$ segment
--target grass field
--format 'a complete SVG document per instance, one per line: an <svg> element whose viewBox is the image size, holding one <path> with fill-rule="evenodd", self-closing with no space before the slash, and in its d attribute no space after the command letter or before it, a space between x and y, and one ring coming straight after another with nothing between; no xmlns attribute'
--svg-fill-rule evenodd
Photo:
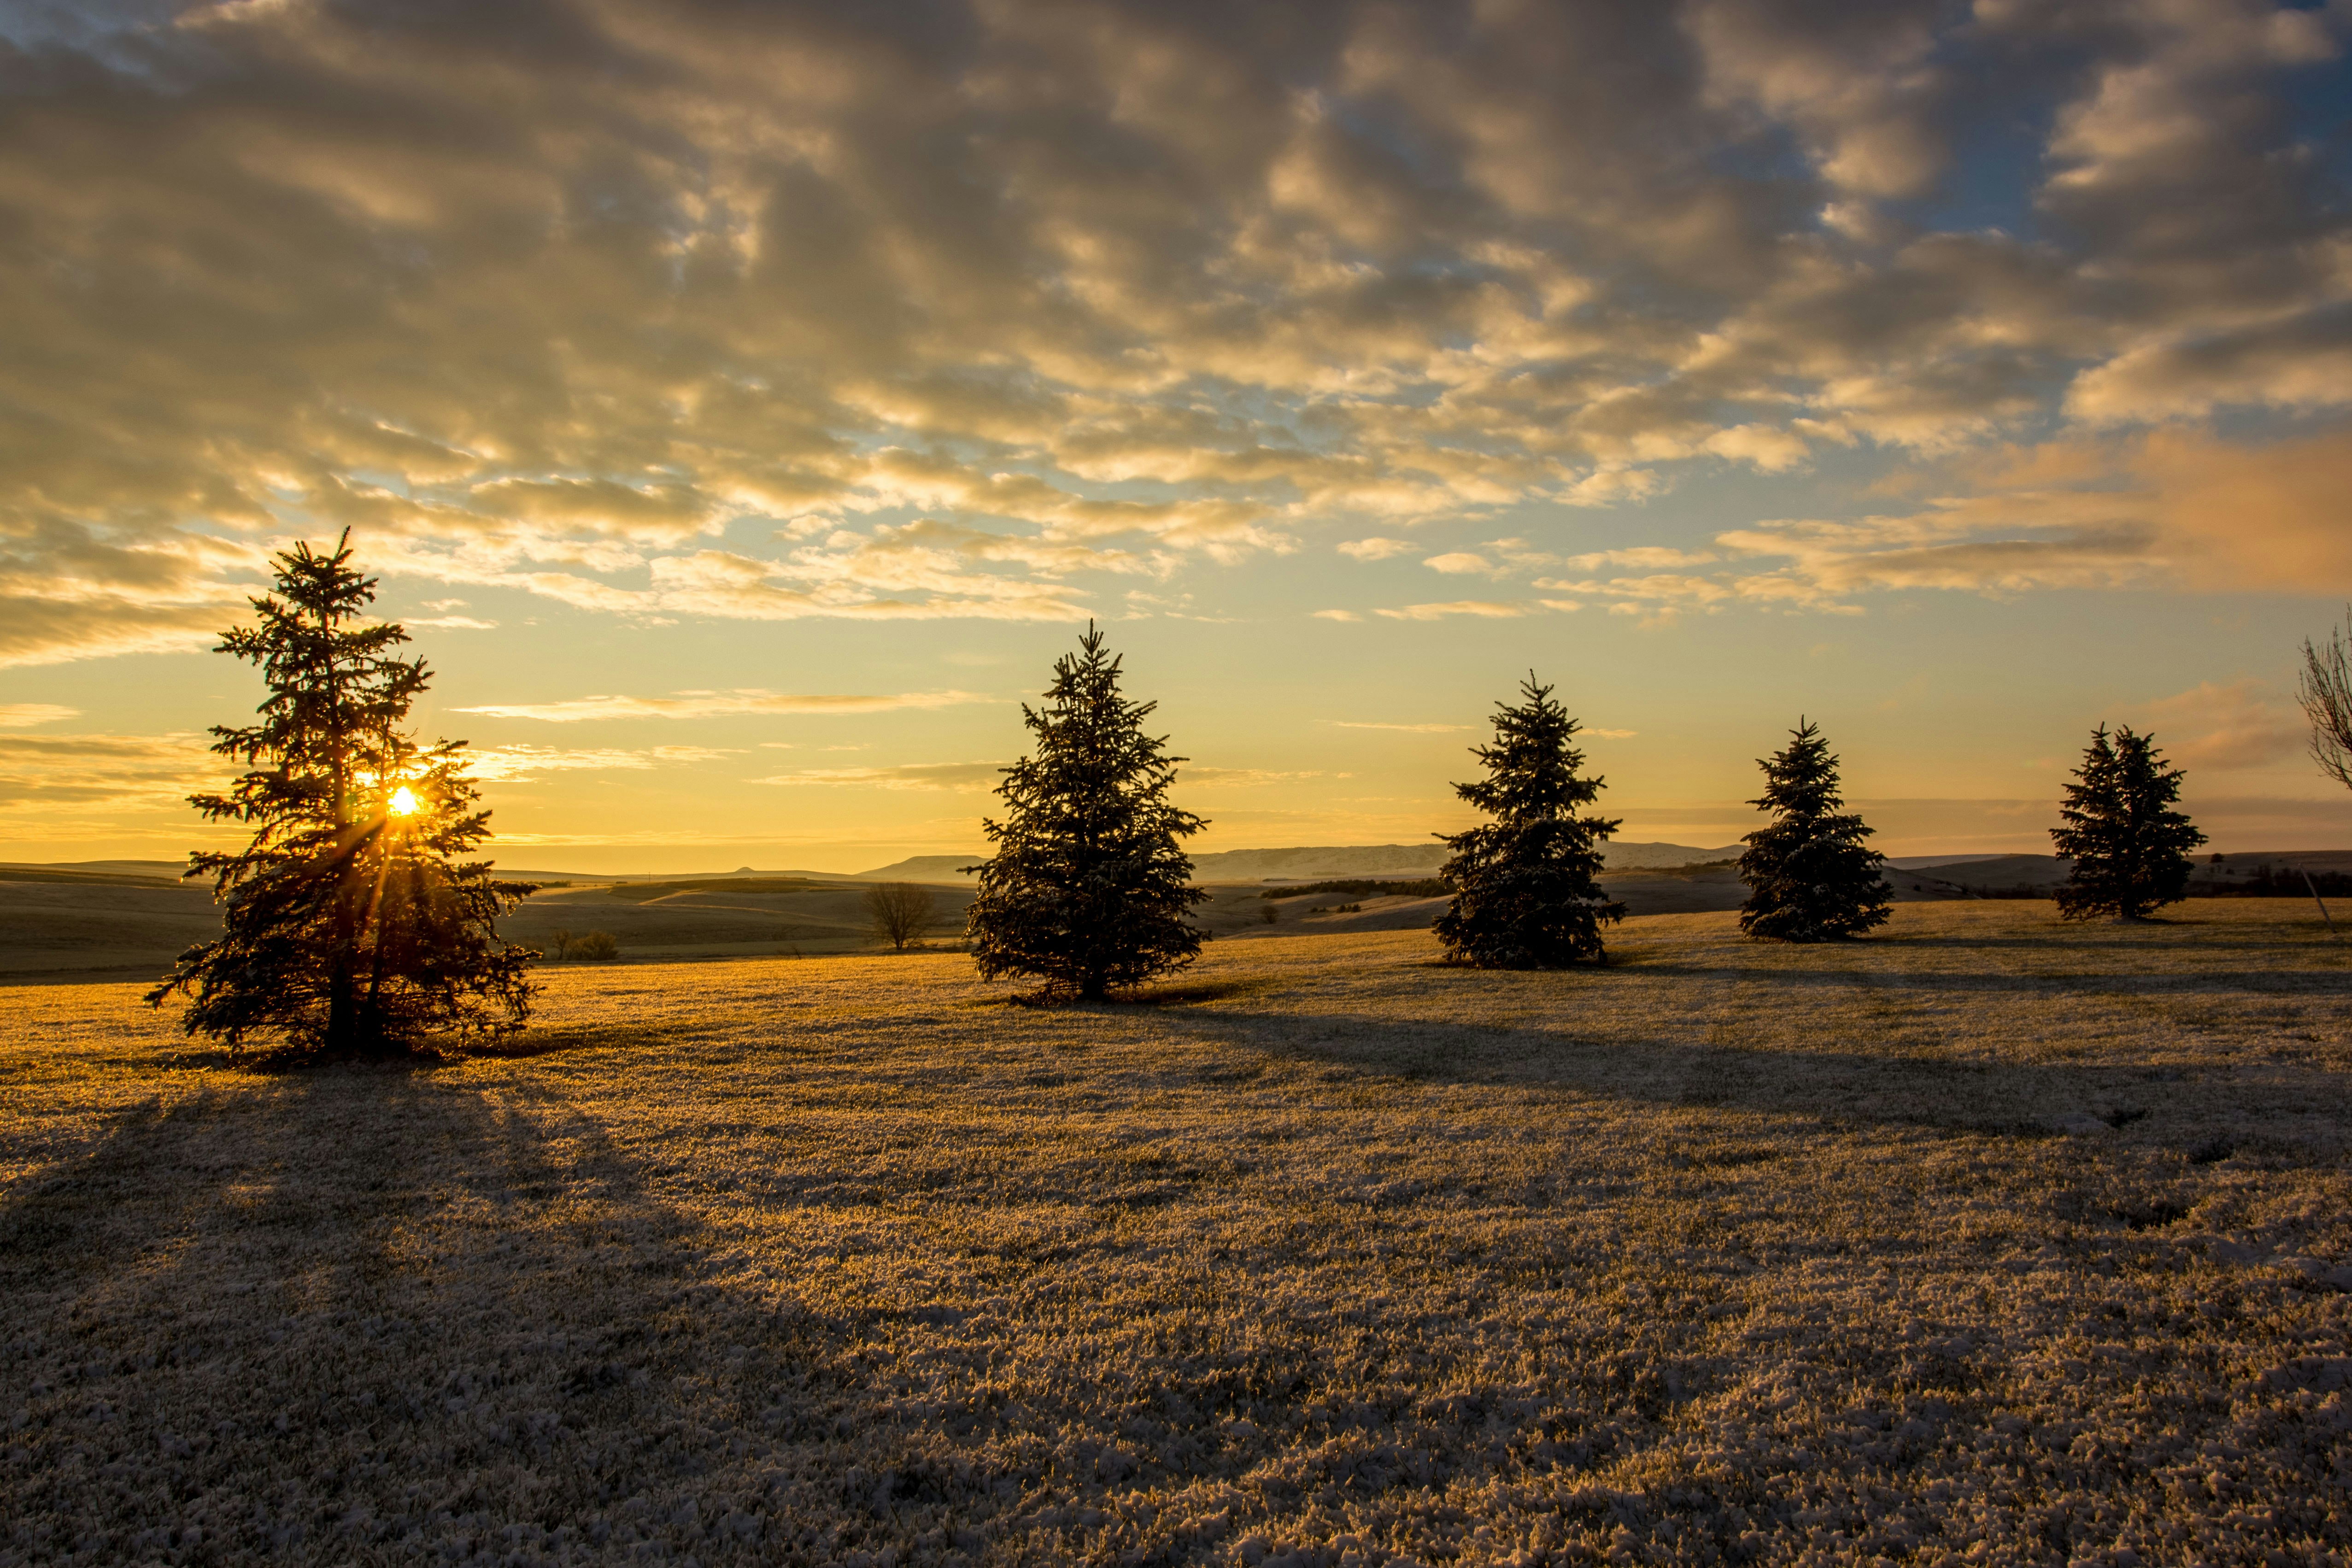
<svg viewBox="0 0 2352 1568"><path fill-rule="evenodd" d="M0 995L0 1563L2307 1563L2352 1561L2352 963L2302 904L2192 902L2166 924L2060 926L2041 903L1906 903L1880 941L1811 950L1743 942L1724 913L1629 921L1605 972L1491 974L1437 967L1425 931L1218 943L1153 1005L1028 1007L950 954L552 970L540 1021L512 1053L404 1069L238 1070L183 1047L128 985L16 986Z"/></svg>

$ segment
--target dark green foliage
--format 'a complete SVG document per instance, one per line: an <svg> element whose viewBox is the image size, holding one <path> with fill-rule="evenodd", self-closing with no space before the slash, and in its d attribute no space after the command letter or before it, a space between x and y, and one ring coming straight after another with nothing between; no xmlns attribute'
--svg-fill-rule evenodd
<svg viewBox="0 0 2352 1568"><path fill-rule="evenodd" d="M1560 967L1580 960L1603 961L1602 924L1622 919L1623 905L1607 900L1595 880L1603 865L1601 847L1620 823L1575 814L1596 799L1604 781L1579 776L1584 755L1570 747L1579 724L1530 674L1519 706L1496 705L1496 744L1471 748L1489 777L1453 786L1460 797L1495 820L1454 836L1440 836L1453 852L1440 874L1454 899L1433 926L1450 961L1501 968Z"/></svg>
<svg viewBox="0 0 2352 1568"><path fill-rule="evenodd" d="M1318 893L1338 893L1364 896L1386 896L1436 897L1451 891L1450 886L1440 879L1386 880L1365 879L1346 879L1282 886L1264 891L1258 896L1265 900L1276 900Z"/></svg>
<svg viewBox="0 0 2352 1568"><path fill-rule="evenodd" d="M1893 891L1880 876L1884 857L1863 843L1873 832L1858 815L1842 814L1836 756L1831 754L1817 727L1801 719L1790 745L1769 759L1759 760L1768 780L1763 796L1748 803L1776 815L1768 826L1744 837L1749 847L1737 861L1740 876L1751 889L1739 915L1741 929L1755 937L1810 942L1858 935L1885 921Z"/></svg>
<svg viewBox="0 0 2352 1568"><path fill-rule="evenodd" d="M2074 863L2069 879L2055 894L2062 917L2073 921L2106 915L2128 919L2144 918L2158 906L2183 899L2192 867L2188 852L2207 840L2185 815L2174 809L2184 771L2167 763L2149 738L2121 725L2111 734L2101 723L2066 790L2060 812L2064 826L2051 830L2055 854Z"/></svg>
<svg viewBox="0 0 2352 1568"><path fill-rule="evenodd" d="M499 942L493 923L529 887L491 880L488 864L453 861L488 837L488 813L471 809L478 793L463 773L462 742L419 747L401 728L412 701L430 682L425 663L389 656L407 637L398 625L355 626L375 586L351 568L347 538L329 555L301 544L277 558L278 595L253 599L258 624L225 632L218 649L259 666L269 692L253 726L214 728L215 750L248 768L225 794L190 797L206 817L250 826L253 837L241 851L193 854L190 873L212 875L225 921L221 938L188 950L147 999L158 1007L175 993L189 995L184 1028L240 1047L258 1034L309 1052L381 1055L411 1049L429 1033L504 1033L525 1021L532 991L524 969L538 953Z"/></svg>
<svg viewBox="0 0 2352 1568"><path fill-rule="evenodd" d="M1191 863L1179 844L1206 824L1166 801L1180 762L1140 728L1157 704L1129 701L1119 694L1120 661L1104 652L1104 637L1091 623L1076 654L1058 659L1043 710L1024 708L1024 721L1035 736L1035 753L1007 769L997 792L1008 807L1005 820L982 825L998 852L977 870L979 889L967 915L973 955L984 978L1027 974L1044 979L1049 992L1096 999L1188 964L1196 957L1203 935L1186 917L1209 894L1191 885Z"/></svg>

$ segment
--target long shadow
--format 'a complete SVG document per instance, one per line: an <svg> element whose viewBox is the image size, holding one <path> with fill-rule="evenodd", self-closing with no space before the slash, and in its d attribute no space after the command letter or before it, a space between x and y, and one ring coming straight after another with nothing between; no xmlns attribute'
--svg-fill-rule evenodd
<svg viewBox="0 0 2352 1568"><path fill-rule="evenodd" d="M1605 1020L1583 1032L1520 1025L1461 1026L1355 1013L1304 1014L1217 1008L1171 1013L1177 1027L1235 1050L1346 1066L1367 1073L1430 1081L1524 1086L1624 1100L2011 1134L2084 1131L2083 1117L2138 1128L2136 1138L2169 1134L2193 1144L2209 1141L2189 1133L2192 1125L2231 1115L2284 1124L2317 1110L2340 1126L2352 1113L2342 1073L2273 1063L2250 1079L2230 1065L2184 1068L2178 1061L2020 1062L1941 1056L1914 1045L1880 1050L1758 1047L1694 1042L1687 1037L1630 1033Z"/></svg>
<svg viewBox="0 0 2352 1568"><path fill-rule="evenodd" d="M1861 968L1686 963L1636 963L1625 964L1620 973L1753 983L1808 991L1830 988L1900 993L2098 994L2122 993L2139 994L2202 994L2234 992L2252 995L2307 995L2315 992L2352 994L2352 971L2298 970L2274 973L2218 969L2201 972L2138 973L2116 970L2032 973L1892 973Z"/></svg>
<svg viewBox="0 0 2352 1568"><path fill-rule="evenodd" d="M879 1298L829 1314L793 1279L758 1288L724 1227L677 1202L601 1125L521 1068L478 1090L461 1074L338 1068L236 1080L125 1115L96 1147L21 1188L0 1210L0 1336L25 1419L0 1440L0 1545L18 1562L619 1561L956 1563L960 1560L1230 1561L1235 1538L1314 1506L1425 1518L1453 1495L1484 1495L1658 1446L1727 1353L1704 1348L1705 1321L1645 1309L1517 1329L1486 1279L1516 1268L1561 1301L1576 1288L1549 1252L1573 1234L1507 1244L1474 1229L1456 1252L1415 1254L1449 1285L1424 1298L1286 1301L1270 1276L1297 1259L1223 1257L1224 1249L1289 1245L1233 1229L1170 1259L1118 1237L1133 1215L1092 1215L1033 1243L1021 1217L951 1215L910 1198L923 1223L965 1236L959 1268L1034 1268L1052 1291L994 1311L1032 1314L1024 1339L976 1319L961 1341L960 1307ZM1673 1461L1641 1492L1581 1491L1594 1529L1660 1527L1685 1562L1727 1558L1746 1523L1724 1506L1779 1507L1765 1492ZM1361 1018L1303 1045L1300 1018L1169 1009L1170 1025L1383 1070L1430 1046L1426 1031ZM1974 1442L1971 1388L2011 1352L1995 1343L1980 1366L1956 1349L1931 1426ZM1006 1346L1088 1358L1076 1381L1005 1364ZM1856 1376L1916 1379L1916 1348L1890 1343ZM671 1183L745 1181L739 1169L703 1158ZM1444 1072L1524 1079L1517 1065L1456 1058ZM1696 1080L1738 1053L1685 1052L1673 1068ZM1625 1048L1547 1035L1534 1043L1555 1057ZM1106 1357L1110 1310L1142 1327ZM1759 1426L1759 1441L1790 1447L1821 1433ZM1426 1246L1409 1210L1381 1239ZM1068 1347L1034 1327L1037 1317L1077 1324ZM1349 1284L1381 1288L1378 1268L1350 1259ZM911 1130L905 1118L875 1131L877 1149ZM1118 1500L1152 1488L1156 1517ZM1891 1438L1886 1464L1925 1459Z"/></svg>
<svg viewBox="0 0 2352 1568"><path fill-rule="evenodd" d="M94 1149L22 1189L0 1212L0 1338L26 1401L24 1424L0 1443L0 1556L47 1562L79 1552L114 1561L321 1561L497 1552L501 1560L542 1561L565 1552L724 1560L834 1560L865 1544L908 1553L916 1536L981 1539L1008 1505L991 1475L908 1465L909 1435L851 1352L887 1326L814 1316L788 1298L730 1289L709 1224L658 1199L600 1128L552 1097L513 1094L502 1104L430 1071L333 1068L245 1082L127 1114Z"/></svg>

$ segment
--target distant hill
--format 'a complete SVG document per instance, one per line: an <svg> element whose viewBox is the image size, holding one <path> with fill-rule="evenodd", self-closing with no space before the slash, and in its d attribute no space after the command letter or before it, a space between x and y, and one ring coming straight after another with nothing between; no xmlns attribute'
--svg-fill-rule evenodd
<svg viewBox="0 0 2352 1568"><path fill-rule="evenodd" d="M1747 848L1742 843L1708 848L1660 842L1632 842L1612 841L1603 847L1604 862L1612 870L1688 866L1738 858Z"/></svg>
<svg viewBox="0 0 2352 1568"><path fill-rule="evenodd" d="M1430 844L1354 847L1307 847L1215 852L1193 856L1195 879L1202 883L1219 883L1383 877L1408 879L1433 876L1446 856L1444 847L1433 840ZM1612 868L1638 868L1687 865L1738 857L1742 846L1706 848L1662 843L1611 843L1603 851ZM966 854L921 856L855 874L857 880L896 880L956 883L963 880L958 870L987 858L984 850Z"/></svg>
<svg viewBox="0 0 2352 1568"><path fill-rule="evenodd" d="M47 881L109 881L127 879L176 883L186 869L186 861L112 859L73 862L0 862L0 879L10 879Z"/></svg>
<svg viewBox="0 0 2352 1568"><path fill-rule="evenodd" d="M1443 846L1318 847L1217 852L1192 856L1196 881L1204 883L1247 882L1273 879L1306 880L1353 877L1425 877L1433 874L1444 857ZM987 858L986 850L961 855L920 856L856 874L857 880L961 882L960 869Z"/></svg>

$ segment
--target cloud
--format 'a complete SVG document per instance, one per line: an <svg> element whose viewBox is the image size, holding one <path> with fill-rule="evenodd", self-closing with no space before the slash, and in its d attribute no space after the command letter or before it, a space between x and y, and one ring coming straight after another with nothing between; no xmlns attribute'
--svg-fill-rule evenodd
<svg viewBox="0 0 2352 1568"><path fill-rule="evenodd" d="M642 771L670 763L690 763L718 760L733 752L711 748L667 746L637 750L619 749L564 749L513 744L468 749L467 771L479 781L531 782L545 773L573 771Z"/></svg>
<svg viewBox="0 0 2352 1568"><path fill-rule="evenodd" d="M1341 728L1391 731L1416 733L1440 733L1457 732L1466 730L1471 726L1454 724L1331 721L1324 720L1318 722Z"/></svg>
<svg viewBox="0 0 2352 1568"><path fill-rule="evenodd" d="M803 770L755 779L750 782L780 786L848 786L898 790L976 791L994 787L1005 763L927 763L877 767Z"/></svg>
<svg viewBox="0 0 2352 1568"><path fill-rule="evenodd" d="M1659 569L1687 567L1707 564L1717 559L1713 552L1698 551L1695 552L1671 547L1640 546L1569 556L1560 560L1558 563L1575 571L1589 572L1602 566L1626 566Z"/></svg>
<svg viewBox="0 0 2352 1568"><path fill-rule="evenodd" d="M126 817L158 816L168 826L184 826L192 837L213 837L185 803L189 794L222 787L233 770L209 752L205 741L190 735L138 736L94 734L53 736L0 735L0 813L10 837L72 836L70 829L83 824L120 825Z"/></svg>
<svg viewBox="0 0 2352 1568"><path fill-rule="evenodd" d="M1976 492L1937 498L1919 511L1841 520L1784 520L1722 532L1716 540L1728 556L1777 557L1782 563L1761 572L1732 565L1709 576L1678 578L1683 593L1800 608L1838 608L1855 594L1915 589L2011 594L2051 588L2141 587L2189 592L2252 591L2352 595L2352 531L2344 527L2342 496L2352 492L2352 431L2337 430L2291 440L2245 445L2169 429L2118 443L2058 442L2010 453L1975 470ZM1594 593L1638 591L1633 583L1569 584L1538 581L1538 585Z"/></svg>
<svg viewBox="0 0 2352 1568"><path fill-rule="evenodd" d="M1393 619L1425 621L1461 616L1493 618L1516 617L1528 613L1528 606L1519 604L1470 600L1420 604L1376 610L1378 615Z"/></svg>
<svg viewBox="0 0 2352 1568"><path fill-rule="evenodd" d="M29 728L80 716L80 710L47 703L0 704L0 730Z"/></svg>
<svg viewBox="0 0 2352 1568"><path fill-rule="evenodd" d="M1245 787L1331 776L1320 771L1298 771L1289 772L1218 767L1188 764L1181 769L1181 783L1202 787Z"/></svg>
<svg viewBox="0 0 2352 1568"><path fill-rule="evenodd" d="M1344 609L1329 608L1311 612L1311 617L1341 622L1360 622L1363 617L1359 613Z"/></svg>
<svg viewBox="0 0 2352 1568"><path fill-rule="evenodd" d="M685 691L660 698L602 695L545 703L485 704L459 708L455 711L556 722L642 719L690 719L739 714L843 714L929 709L993 700L982 695L952 690L887 695L820 695L776 693L759 689L737 689L725 691Z"/></svg>
<svg viewBox="0 0 2352 1568"><path fill-rule="evenodd" d="M1495 570L1494 563L1475 552L1457 552L1433 556L1423 561L1423 565L1438 572L1452 574L1492 574Z"/></svg>
<svg viewBox="0 0 2352 1568"><path fill-rule="evenodd" d="M627 619L1076 621L1113 588L1330 541L1366 562L1409 552L1412 525L1638 505L1696 475L1798 473L1822 452L1898 448L1944 459L2047 427L2139 439L2147 426L2249 410L2326 420L2352 406L2352 226L2289 107L2299 72L2340 58L2352 14L2227 0L2130 5L1789 5L1734 0L1433 8L1349 0L1313 9L973 5L873 10L547 0L519 25L495 8L352 4L217 5L54 30L7 55L0 223L33 242L0 257L0 399L25 415L0 441L0 665L200 649L236 618L272 544L351 527L369 571ZM2286 569L2164 512L2151 519L1847 538L1768 527L1786 565L1713 573L1738 601L1822 610L1889 587L2161 586ZM1667 604L1637 584L1715 564L1693 559L1567 565L1615 604ZM1464 574L1538 565L1531 552L1436 555ZM2012 174L1954 153L2022 137ZM474 628L436 599L435 630Z"/></svg>
<svg viewBox="0 0 2352 1568"><path fill-rule="evenodd" d="M2266 683L2250 678L2224 684L2207 681L2187 690L2142 706L2134 717L2137 726L2156 736L2169 760L2188 769L2235 770L2259 767L2303 754L2309 737L2308 724L2296 706L2277 699Z"/></svg>
<svg viewBox="0 0 2352 1568"><path fill-rule="evenodd" d="M1926 192L1948 156L1934 114L1945 85L1929 61L1936 46L1932 10L1905 4L1822 10L1813 28L1790 27L1786 10L1748 0L1707 0L1683 10L1683 24L1697 43L1706 64L1708 96L1717 102L1745 106L1791 125L1827 184L1842 194L1867 198L1918 195Z"/></svg>
<svg viewBox="0 0 2352 1568"><path fill-rule="evenodd" d="M51 516L27 516L0 500L0 667L45 665L121 654L194 651L214 644L224 626L247 617L247 593L231 576L258 563L259 551L192 535L152 538Z"/></svg>

